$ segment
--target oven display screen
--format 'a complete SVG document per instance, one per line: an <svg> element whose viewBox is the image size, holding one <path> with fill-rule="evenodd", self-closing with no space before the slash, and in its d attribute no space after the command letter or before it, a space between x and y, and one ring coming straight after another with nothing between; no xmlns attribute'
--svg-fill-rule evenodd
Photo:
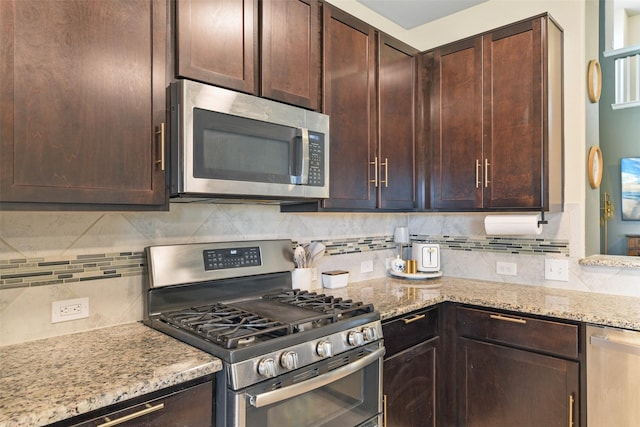
<svg viewBox="0 0 640 427"><path fill-rule="evenodd" d="M216 270L233 268L259 266L261 265L260 249L257 247L236 248L228 249L211 249L203 251L204 262L205 270Z"/></svg>

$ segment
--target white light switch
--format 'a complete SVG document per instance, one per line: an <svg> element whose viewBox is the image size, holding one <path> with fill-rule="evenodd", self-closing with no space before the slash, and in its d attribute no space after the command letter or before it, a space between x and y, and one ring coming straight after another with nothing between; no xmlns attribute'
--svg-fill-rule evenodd
<svg viewBox="0 0 640 427"><path fill-rule="evenodd" d="M565 281L569 281L569 267L568 260L558 259L545 259L545 280Z"/></svg>

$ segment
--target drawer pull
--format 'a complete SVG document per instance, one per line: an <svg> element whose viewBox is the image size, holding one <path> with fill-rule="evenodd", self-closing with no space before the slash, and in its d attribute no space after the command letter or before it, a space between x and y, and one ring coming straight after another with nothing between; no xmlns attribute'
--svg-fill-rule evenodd
<svg viewBox="0 0 640 427"><path fill-rule="evenodd" d="M153 406L146 404L146 408L131 414L112 420L105 416L105 423L98 425L98 427L109 427L117 425L140 417L162 409L164 408L164 403L160 403L160 404Z"/></svg>
<svg viewBox="0 0 640 427"><path fill-rule="evenodd" d="M525 324L527 323L525 319L509 317L501 315L493 315L494 314L490 315L491 320L492 319L504 321L521 324Z"/></svg>
<svg viewBox="0 0 640 427"><path fill-rule="evenodd" d="M422 319L426 317L426 315L424 314L418 314L420 315L415 315L409 318L405 318L401 319L403 320L405 324L409 324Z"/></svg>

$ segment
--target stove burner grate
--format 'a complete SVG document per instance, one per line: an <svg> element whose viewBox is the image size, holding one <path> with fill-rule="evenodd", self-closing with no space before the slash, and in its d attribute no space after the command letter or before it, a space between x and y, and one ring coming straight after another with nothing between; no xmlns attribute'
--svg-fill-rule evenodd
<svg viewBox="0 0 640 427"><path fill-rule="evenodd" d="M257 339L283 336L291 333L291 326L280 322L274 321L264 317L220 303L195 307L187 309L164 313L160 314L160 319L173 326L191 331L200 336L225 347L230 350L253 342Z"/></svg>
<svg viewBox="0 0 640 427"><path fill-rule="evenodd" d="M361 302L355 302L350 299L344 299L323 294L296 289L292 289L266 295L261 298L266 299L273 300L322 313L335 315L334 322L342 318L350 317L361 314L373 312L374 308L372 304L364 304Z"/></svg>

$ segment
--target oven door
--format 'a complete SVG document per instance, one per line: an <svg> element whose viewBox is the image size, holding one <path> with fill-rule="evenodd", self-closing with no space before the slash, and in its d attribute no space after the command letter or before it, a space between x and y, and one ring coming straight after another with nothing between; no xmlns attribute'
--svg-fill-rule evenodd
<svg viewBox="0 0 640 427"><path fill-rule="evenodd" d="M385 350L380 341L366 347L349 352L318 363L240 392L229 391L232 417L228 420L233 427L331 427L381 426L381 410L382 360Z"/></svg>

